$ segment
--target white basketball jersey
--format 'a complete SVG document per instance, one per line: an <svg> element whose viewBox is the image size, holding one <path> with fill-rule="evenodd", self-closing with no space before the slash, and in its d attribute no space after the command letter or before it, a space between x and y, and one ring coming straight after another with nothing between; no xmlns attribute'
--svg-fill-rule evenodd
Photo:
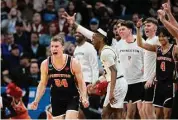
<svg viewBox="0 0 178 120"><path fill-rule="evenodd" d="M120 70L119 67L118 58L116 53L112 47L108 46L105 45L101 52L100 58L104 68L105 72L105 76L107 80L107 81L111 81L111 72L109 68L110 66L115 65L117 70L117 77L121 76L122 75L123 75Z"/></svg>
<svg viewBox="0 0 178 120"><path fill-rule="evenodd" d="M144 55L144 81L151 80L153 80L156 74L156 53L154 52L149 51L145 50L144 49L145 54ZM159 45L159 43L160 45L159 40L157 36L155 36L151 39L147 39L146 42L147 43L153 45Z"/></svg>
<svg viewBox="0 0 178 120"><path fill-rule="evenodd" d="M124 76L128 83L128 84L132 84L136 83L143 82L143 60L144 50L137 45L137 42L135 38L135 41L132 43L128 43L124 40L120 40L120 42L118 42L117 47L117 53L119 56L120 64L122 68Z"/></svg>

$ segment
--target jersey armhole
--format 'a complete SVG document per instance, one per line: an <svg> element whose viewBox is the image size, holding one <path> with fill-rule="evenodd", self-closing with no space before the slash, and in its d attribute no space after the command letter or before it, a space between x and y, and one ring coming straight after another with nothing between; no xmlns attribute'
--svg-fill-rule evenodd
<svg viewBox="0 0 178 120"><path fill-rule="evenodd" d="M48 76L49 69L48 65L49 67L49 56L47 59L46 66L47 70L47 74Z"/></svg>
<svg viewBox="0 0 178 120"><path fill-rule="evenodd" d="M70 70L72 74L73 75L74 75L73 66L72 68L73 57L71 57L70 66Z"/></svg>
<svg viewBox="0 0 178 120"><path fill-rule="evenodd" d="M176 51L175 46L174 44L173 46L172 55L174 62L176 61L175 56L174 57L175 54L175 49Z"/></svg>

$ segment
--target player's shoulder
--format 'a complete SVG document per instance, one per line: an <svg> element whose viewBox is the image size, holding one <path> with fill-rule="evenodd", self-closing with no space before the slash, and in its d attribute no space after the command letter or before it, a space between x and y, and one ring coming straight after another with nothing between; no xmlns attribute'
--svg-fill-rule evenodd
<svg viewBox="0 0 178 120"><path fill-rule="evenodd" d="M112 47L108 46L109 47L104 48L101 53L101 56L106 56L111 55L115 53L115 51Z"/></svg>
<svg viewBox="0 0 178 120"><path fill-rule="evenodd" d="M49 62L48 58L44 60L43 60L41 64L41 69L43 70L48 68L48 60Z"/></svg>
<svg viewBox="0 0 178 120"><path fill-rule="evenodd" d="M87 42L85 42L85 46L90 48L95 49L93 45L91 43Z"/></svg>
<svg viewBox="0 0 178 120"><path fill-rule="evenodd" d="M48 58L44 60L43 60L41 64L42 65L47 64L48 63L48 59L50 59Z"/></svg>

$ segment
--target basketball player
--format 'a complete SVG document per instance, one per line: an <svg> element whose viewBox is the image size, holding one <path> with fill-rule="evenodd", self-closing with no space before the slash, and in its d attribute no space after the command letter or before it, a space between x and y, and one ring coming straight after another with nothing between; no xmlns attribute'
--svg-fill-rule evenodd
<svg viewBox="0 0 178 120"><path fill-rule="evenodd" d="M53 119L63 119L63 115L65 115L65 119L77 119L78 117L79 99L79 95L77 87L79 88L81 99L82 102L84 107L88 107L89 104L87 98L86 86L83 80L83 78L80 65L77 60L73 58L66 54L63 54L63 49L64 42L63 38L59 37L60 36L56 36L51 39L50 51L51 49L52 56L51 56L42 62L41 67L41 80L38 86L37 91L36 97L34 101L31 105L31 108L35 110L38 106L38 104L45 91L45 88L48 82L52 83L51 84L51 102Z"/></svg>
<svg viewBox="0 0 178 120"><path fill-rule="evenodd" d="M84 80L85 80L86 85L93 84L95 84L96 80L98 80L99 74L98 60L97 53L93 45L86 41L86 39L81 33L77 32L76 31L75 35L77 46L75 49L74 53L74 57L78 60L81 66L82 71ZM93 114L90 110L89 112L89 108L83 108L82 104L80 107L82 110L83 111L79 111L79 118L84 118L84 116L88 119L100 119L100 116ZM94 95L90 95L89 97L90 107L94 109L98 110L100 102L100 96ZM84 114L84 115L82 114L83 112Z"/></svg>
<svg viewBox="0 0 178 120"><path fill-rule="evenodd" d="M13 83L9 83L6 90L6 93L12 97L12 101L11 104L13 108L15 111L15 115L10 117L10 119L31 119L28 113L28 111L24 104L22 100L22 90L17 86Z"/></svg>
<svg viewBox="0 0 178 120"><path fill-rule="evenodd" d="M139 112L141 118L145 118L142 116L144 116L141 110L142 105L143 83L143 56L144 54L143 49L138 46L136 41L136 35L135 37L132 33L132 30L134 26L133 22L129 21L123 21L125 22L121 22L120 27L117 29L121 39L117 44L116 46L117 50L117 54L118 54L122 70L123 70L124 76L128 83L128 89L125 101L127 104L127 113L126 118L129 119L134 119L134 118L136 111L136 107L138 108Z"/></svg>
<svg viewBox="0 0 178 120"><path fill-rule="evenodd" d="M157 53L156 64L156 78L157 82L156 86L155 95L153 102L154 106L156 106L156 113L157 119L160 119L162 114L161 115L162 111L164 115L164 119L169 119L171 114L172 103L174 87L173 89L173 75L175 68L175 60L177 60L178 58L178 46L176 46L172 44L169 43L169 40L171 40L169 32L165 29L167 28L161 27L158 34L159 36L159 41L161 45L162 46L156 45L152 45L148 43L147 42L144 46L144 49L155 52ZM142 44L142 40L138 41Z"/></svg>
<svg viewBox="0 0 178 120"><path fill-rule="evenodd" d="M154 83L153 83L156 76L156 53L145 50L144 57L144 77L145 85L144 83L145 89L144 96L144 100L143 104L142 109L146 116L144 117L150 119L154 119L156 117L154 112L154 108L152 104L153 103L154 87ZM144 23L144 28L145 34L147 37L146 43L148 43L154 45L159 45L159 41L157 36L156 35L157 28L158 22L155 18L147 18ZM137 24L137 43L140 47L144 48L146 44L145 43L141 44L140 45L140 41L142 40L141 32L140 34L140 29L142 26L142 24L141 19L140 19Z"/></svg>
<svg viewBox="0 0 178 120"><path fill-rule="evenodd" d="M74 24L76 25L76 31L80 32L81 33L86 37L91 40L96 50L99 52L100 58L106 72L105 75L106 79L109 83L107 88L107 92L103 107L102 116L103 119L109 119L113 113L115 119L120 119L121 117L119 113L121 112L123 108L123 104L124 100L127 90L127 83L123 76L121 71L120 71L116 53L115 52L109 45L113 44L112 43L112 38L110 38L106 37L108 33L105 32L101 29L97 29L98 33L94 33L88 30L80 25L75 24L75 23L74 14L73 16L69 16L66 12L65 17L69 22L70 24Z"/></svg>

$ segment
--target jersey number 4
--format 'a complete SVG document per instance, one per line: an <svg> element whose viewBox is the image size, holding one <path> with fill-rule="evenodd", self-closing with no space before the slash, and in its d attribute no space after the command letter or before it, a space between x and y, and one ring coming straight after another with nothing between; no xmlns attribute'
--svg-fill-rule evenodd
<svg viewBox="0 0 178 120"><path fill-rule="evenodd" d="M166 70L165 63L166 62L161 62L161 63L160 67L162 71L165 71Z"/></svg>
<svg viewBox="0 0 178 120"><path fill-rule="evenodd" d="M63 80L59 79L55 79L54 82L55 80L55 85L58 87L63 87L61 86L65 87L68 87L68 84L66 79L61 79Z"/></svg>

